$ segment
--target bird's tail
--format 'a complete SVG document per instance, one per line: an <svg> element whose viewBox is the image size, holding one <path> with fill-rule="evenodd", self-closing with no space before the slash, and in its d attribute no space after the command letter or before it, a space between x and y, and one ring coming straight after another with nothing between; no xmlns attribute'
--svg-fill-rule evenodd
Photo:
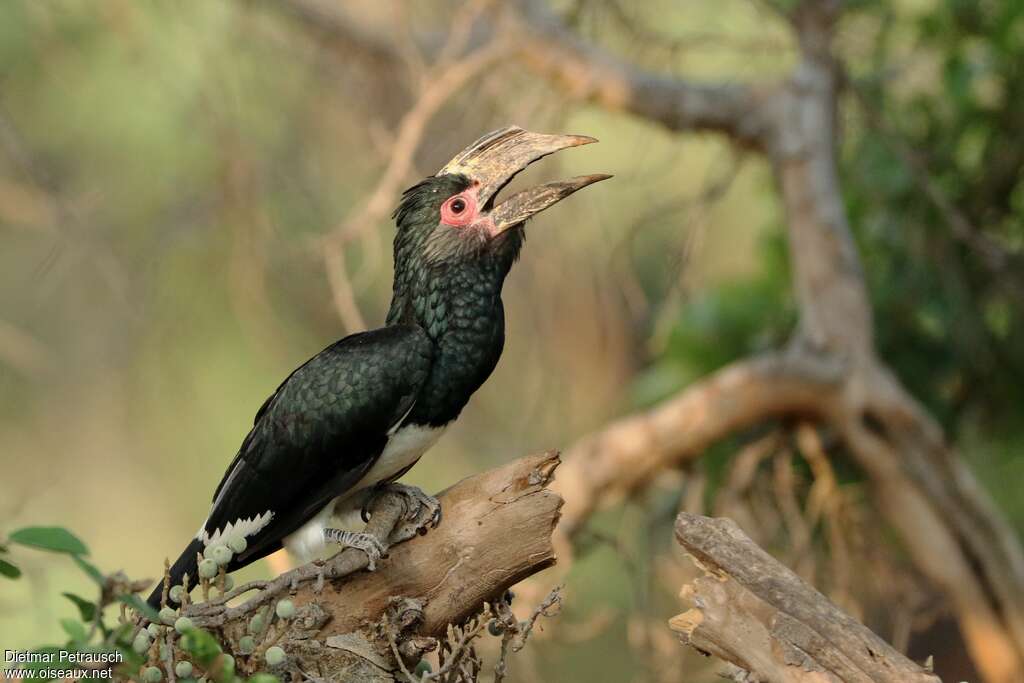
<svg viewBox="0 0 1024 683"><path fill-rule="evenodd" d="M193 539L181 554L169 570L170 586L180 585L185 574L188 574L190 587L197 584L198 566L197 556L201 554L204 548L203 543L197 539ZM148 598L148 604L158 611L161 607L164 585L162 579ZM168 596L166 605L174 608L180 606Z"/></svg>

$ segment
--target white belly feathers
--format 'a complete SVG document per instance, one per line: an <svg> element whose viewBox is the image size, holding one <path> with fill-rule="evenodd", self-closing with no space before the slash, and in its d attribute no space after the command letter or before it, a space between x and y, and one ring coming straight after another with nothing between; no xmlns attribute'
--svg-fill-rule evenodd
<svg viewBox="0 0 1024 683"><path fill-rule="evenodd" d="M381 455L364 477L346 494L341 497L343 499L359 490L390 478L419 459L442 435L446 427L435 428L415 425L402 426L391 435Z"/></svg>
<svg viewBox="0 0 1024 683"><path fill-rule="evenodd" d="M293 533L284 539L284 544L288 551L305 563L324 550L323 530L330 524L331 517L335 515L349 517L352 510L361 508L365 491L380 482L388 480L415 462L440 438L447 427L436 428L413 425L401 427L391 434L381 455L357 484L340 496L331 501L322 511Z"/></svg>

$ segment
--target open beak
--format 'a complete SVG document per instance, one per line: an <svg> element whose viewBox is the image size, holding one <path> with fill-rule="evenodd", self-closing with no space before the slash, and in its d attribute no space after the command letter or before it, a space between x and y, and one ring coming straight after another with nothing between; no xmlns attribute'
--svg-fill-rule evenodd
<svg viewBox="0 0 1024 683"><path fill-rule="evenodd" d="M485 135L454 157L437 175L460 173L479 183L477 198L480 206L489 212L494 222L496 234L520 223L586 186L613 177L604 173L576 177L568 180L542 184L517 193L494 208L493 202L498 192L531 163L561 150L597 142L594 138L576 135L549 135L530 132L518 127L510 126Z"/></svg>

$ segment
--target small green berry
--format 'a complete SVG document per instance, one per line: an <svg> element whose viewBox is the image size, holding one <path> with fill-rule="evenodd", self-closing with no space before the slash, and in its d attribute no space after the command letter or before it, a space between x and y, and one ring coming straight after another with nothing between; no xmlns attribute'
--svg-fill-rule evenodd
<svg viewBox="0 0 1024 683"><path fill-rule="evenodd" d="M161 660L167 659L168 654L167 647L165 643L161 642L159 645L159 656Z"/></svg>
<svg viewBox="0 0 1024 683"><path fill-rule="evenodd" d="M499 636L503 634L504 628L496 619L492 619L488 624L488 632L493 636Z"/></svg>
<svg viewBox="0 0 1024 683"><path fill-rule="evenodd" d="M159 618L164 624L171 625L174 623L177 617L177 611L174 609L169 607L165 607L159 611Z"/></svg>
<svg viewBox="0 0 1024 683"><path fill-rule="evenodd" d="M282 663L285 659L285 652L280 646L272 646L265 651L265 659L268 665L272 666L276 666Z"/></svg>
<svg viewBox="0 0 1024 683"><path fill-rule="evenodd" d="M239 639L239 649L242 654L251 654L255 649L255 639L251 636L246 635Z"/></svg>
<svg viewBox="0 0 1024 683"><path fill-rule="evenodd" d="M228 591L232 590L235 585L233 578L230 576L225 576L224 583L224 591Z"/></svg>
<svg viewBox="0 0 1024 683"><path fill-rule="evenodd" d="M251 618L248 628L249 632L253 634L258 634L263 631L265 624L264 617L260 614L256 614Z"/></svg>
<svg viewBox="0 0 1024 683"><path fill-rule="evenodd" d="M161 635L165 627L155 623L150 623L147 627L147 632L151 637L155 638Z"/></svg>
<svg viewBox="0 0 1024 683"><path fill-rule="evenodd" d="M256 673L248 679L248 683L280 683L280 679L272 674L262 673Z"/></svg>
<svg viewBox="0 0 1024 683"><path fill-rule="evenodd" d="M149 634L145 631L140 631L135 637L133 641L133 649L136 653L141 654L145 653L148 649L150 647L151 641Z"/></svg>
<svg viewBox="0 0 1024 683"><path fill-rule="evenodd" d="M425 673L430 673L432 669L430 662L425 659L421 659L417 664L414 670L414 675L421 676Z"/></svg>
<svg viewBox="0 0 1024 683"><path fill-rule="evenodd" d="M182 634L189 630L193 629L193 622L187 617L182 616L177 619L174 624L175 631L176 631L180 634Z"/></svg>
<svg viewBox="0 0 1024 683"><path fill-rule="evenodd" d="M296 609L291 600L280 600L276 606L276 613L279 618L284 619L289 619L295 616Z"/></svg>
<svg viewBox="0 0 1024 683"><path fill-rule="evenodd" d="M184 595L184 588L180 585L176 585L170 588L169 595L170 600L176 603L181 603Z"/></svg>
<svg viewBox="0 0 1024 683"><path fill-rule="evenodd" d="M234 537L229 540L227 544L231 551L237 554L245 551L247 547L247 542L245 538L240 536L238 537Z"/></svg>
<svg viewBox="0 0 1024 683"><path fill-rule="evenodd" d="M211 557L218 565L223 566L227 565L231 561L233 554L231 550L225 545L217 545L213 551Z"/></svg>
<svg viewBox="0 0 1024 683"><path fill-rule="evenodd" d="M160 669L155 666L149 666L144 669L142 673L142 680L146 683L158 683L163 680L163 675Z"/></svg>
<svg viewBox="0 0 1024 683"><path fill-rule="evenodd" d="M198 570L200 577L206 579L212 579L218 574L218 564L212 559L208 558L199 563Z"/></svg>
<svg viewBox="0 0 1024 683"><path fill-rule="evenodd" d="M235 662L234 657L228 654L223 654L221 657L221 672L229 674L234 672L235 668Z"/></svg>
<svg viewBox="0 0 1024 683"><path fill-rule="evenodd" d="M212 559L212 554L217 545L208 545L205 546L202 554L204 558L208 559Z"/></svg>
<svg viewBox="0 0 1024 683"><path fill-rule="evenodd" d="M192 663L188 661L179 661L175 666L175 673L178 678L185 678L191 676L193 669Z"/></svg>

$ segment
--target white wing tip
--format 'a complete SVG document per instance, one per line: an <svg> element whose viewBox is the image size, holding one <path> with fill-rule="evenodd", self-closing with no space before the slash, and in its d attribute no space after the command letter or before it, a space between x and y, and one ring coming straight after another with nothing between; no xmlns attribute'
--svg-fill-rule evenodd
<svg viewBox="0 0 1024 683"><path fill-rule="evenodd" d="M268 525L274 517L273 511L269 510L254 517L240 518L225 525L223 529L215 529L212 534L207 531L205 523L197 533L196 538L206 546L221 542L226 542L233 538L247 538L256 534Z"/></svg>

